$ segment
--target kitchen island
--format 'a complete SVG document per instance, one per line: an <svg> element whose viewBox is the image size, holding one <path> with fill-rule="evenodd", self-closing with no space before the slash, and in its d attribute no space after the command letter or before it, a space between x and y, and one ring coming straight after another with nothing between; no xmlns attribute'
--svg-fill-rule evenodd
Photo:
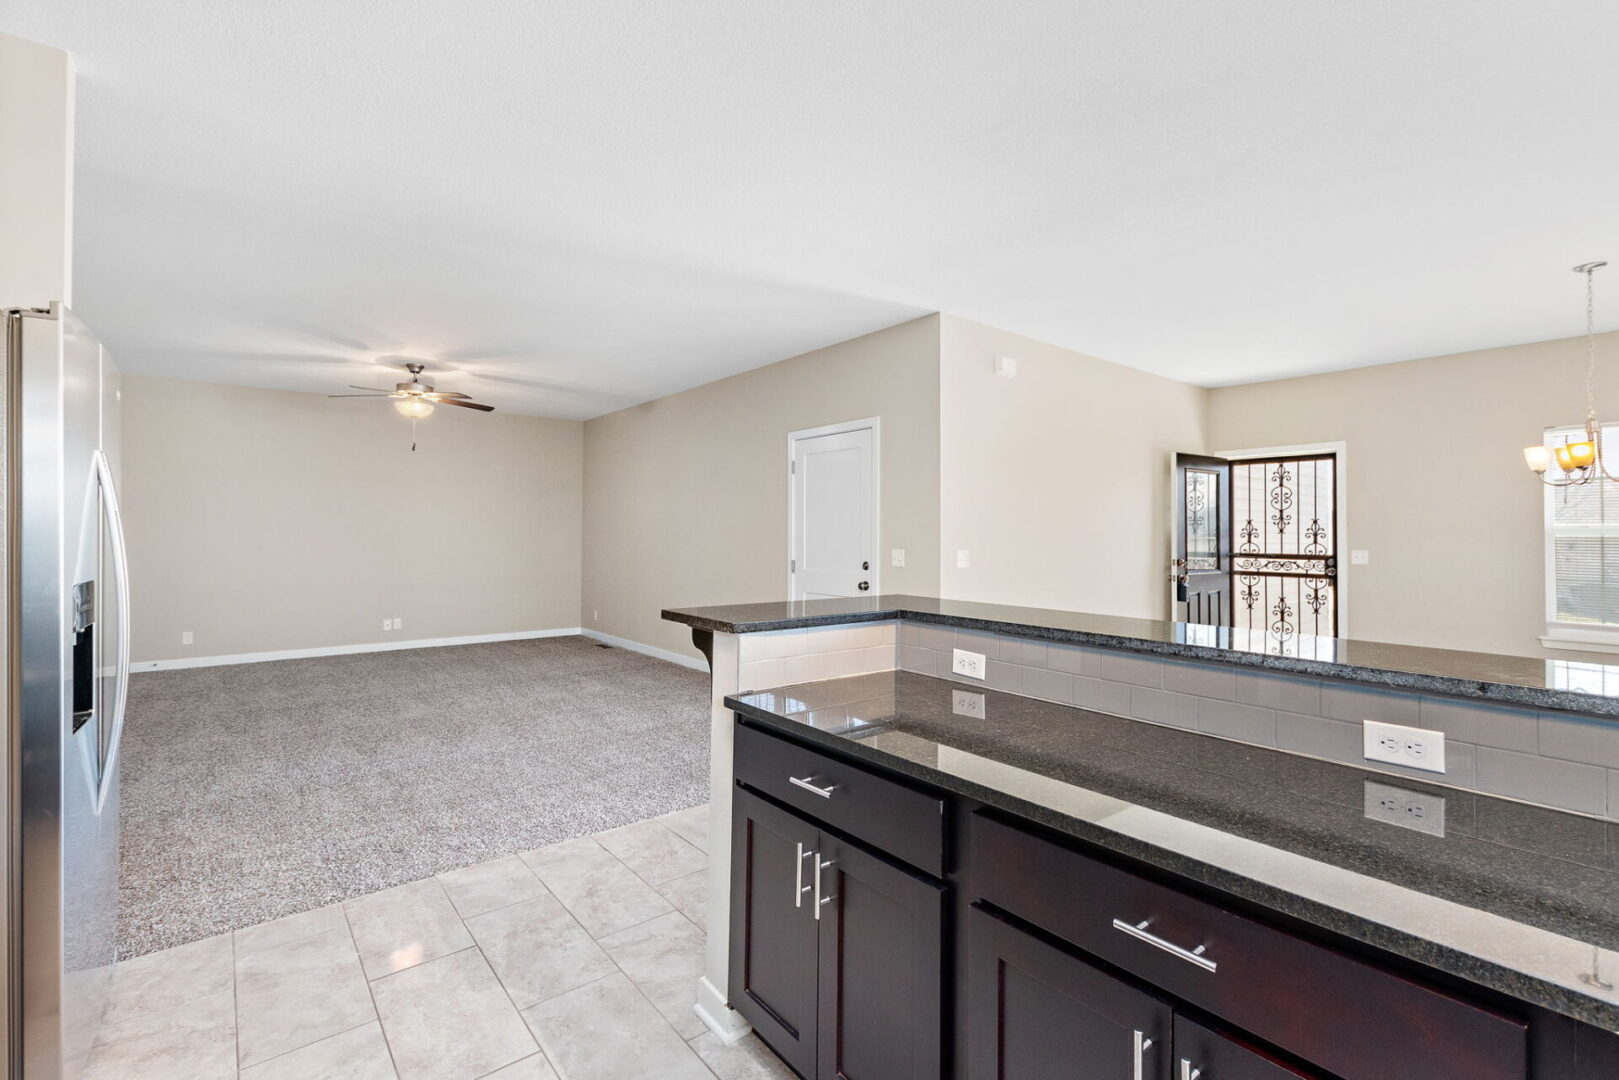
<svg viewBox="0 0 1619 1080"><path fill-rule="evenodd" d="M972 881L971 862L992 879L985 850L1016 850L1025 826L1043 844L1036 862L1058 857L1062 843L1148 879L1156 875L1199 899L1321 948L1328 968L1342 955L1413 976L1482 1009L1457 1015L1508 1018L1522 1030L1486 1023L1466 1041L1481 1046L1519 1042L1526 1071L1499 1075L1578 1075L1577 1044L1590 1060L1617 1045L1619 933L1604 764L1616 701L1606 691L1611 668L1307 638L1265 645L1208 628L907 598L881 598L671 611L666 616L690 624L714 664L715 750L709 964L700 1011L717 1031L747 1030L728 1006L737 969L732 935L747 895L732 878L734 829L757 799L827 822L837 796L737 781L733 758L739 724L827 752L827 761L862 764L941 801L950 824L938 856L897 830L884 854L968 900L998 886ZM1360 719L1403 718L1407 713L1451 734L1446 773L1367 765L1343 737ZM960 646L989 658L983 681L951 676L945 660ZM972 1015L960 1014L940 1060L967 1066ZM828 824L816 844L848 844L885 813L866 813L863 820ZM968 956L964 912L946 905L947 954ZM1366 1062L1331 1060L1332 1047L1308 1047L1310 1059L1347 1076ZM1243 1030L1278 1042L1262 1018L1242 1017ZM1242 1012L1184 991L1196 1008ZM1438 819L1392 822L1388 813ZM1534 789L1548 768L1556 780Z"/></svg>

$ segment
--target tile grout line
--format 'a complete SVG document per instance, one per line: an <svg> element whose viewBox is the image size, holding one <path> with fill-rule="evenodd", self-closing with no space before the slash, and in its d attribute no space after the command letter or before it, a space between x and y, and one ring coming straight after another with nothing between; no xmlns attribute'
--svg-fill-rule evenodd
<svg viewBox="0 0 1619 1080"><path fill-rule="evenodd" d="M373 1012L390 1059L390 1065L397 1079L400 1074L386 1026L382 1022L380 1010L377 1005L370 979L366 977L363 961L359 955L347 909L346 902L339 901L339 905L349 934L351 946L354 950L356 962L360 967L362 978L367 988L368 996L372 1003Z"/></svg>

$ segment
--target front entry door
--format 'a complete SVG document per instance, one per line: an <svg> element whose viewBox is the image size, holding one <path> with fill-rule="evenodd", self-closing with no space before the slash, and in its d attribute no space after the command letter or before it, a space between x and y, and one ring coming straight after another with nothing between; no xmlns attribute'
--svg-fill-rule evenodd
<svg viewBox="0 0 1619 1080"><path fill-rule="evenodd" d="M1231 603L1230 465L1225 459L1177 452L1174 462L1175 515L1173 568L1174 590L1172 605L1176 616L1184 622L1220 626L1231 626L1233 614Z"/></svg>
<svg viewBox="0 0 1619 1080"><path fill-rule="evenodd" d="M858 596L873 591L877 548L875 427L850 425L849 429L795 433L790 439L790 578L792 600Z"/></svg>

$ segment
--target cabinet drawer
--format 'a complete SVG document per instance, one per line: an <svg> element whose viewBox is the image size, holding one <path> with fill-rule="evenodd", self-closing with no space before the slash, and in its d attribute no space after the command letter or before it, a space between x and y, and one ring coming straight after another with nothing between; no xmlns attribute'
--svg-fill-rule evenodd
<svg viewBox="0 0 1619 1080"><path fill-rule="evenodd" d="M734 774L741 782L939 878L944 874L944 799L823 754L802 745L738 723L735 729Z"/></svg>
<svg viewBox="0 0 1619 1080"><path fill-rule="evenodd" d="M968 888L975 895L1347 1080L1386 1080L1395 1076L1442 1080L1524 1080L1527 1073L1527 1024L1472 1004L1434 988L980 815L973 815L967 853Z"/></svg>

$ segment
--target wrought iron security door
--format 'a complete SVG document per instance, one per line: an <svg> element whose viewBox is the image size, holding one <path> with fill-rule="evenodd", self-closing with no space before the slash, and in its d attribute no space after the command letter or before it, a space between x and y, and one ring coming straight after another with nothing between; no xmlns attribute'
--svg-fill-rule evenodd
<svg viewBox="0 0 1619 1080"><path fill-rule="evenodd" d="M1284 638L1298 634L1337 637L1338 582L1336 540L1336 457L1330 454L1233 461L1231 465L1231 520L1235 542L1232 568L1234 579L1233 626Z"/></svg>

